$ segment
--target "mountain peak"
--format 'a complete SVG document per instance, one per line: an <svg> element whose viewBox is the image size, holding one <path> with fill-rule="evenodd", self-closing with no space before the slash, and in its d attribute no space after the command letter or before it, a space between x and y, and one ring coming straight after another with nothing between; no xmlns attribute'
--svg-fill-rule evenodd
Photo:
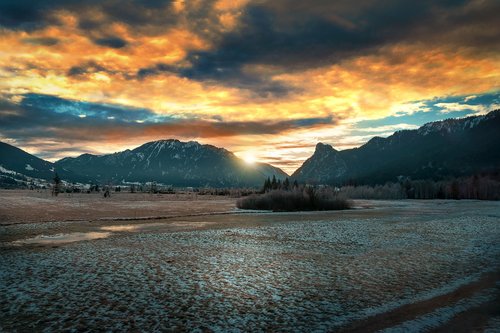
<svg viewBox="0 0 500 333"><path fill-rule="evenodd" d="M316 145L315 150L315 154L318 153L322 154L323 153L332 152L330 151L336 152L336 151L331 145L320 142L319 141Z"/></svg>
<svg viewBox="0 0 500 333"><path fill-rule="evenodd" d="M154 181L175 186L211 186L218 187L259 186L268 177L274 175L284 179L287 175L279 169L267 164L258 164L251 166L244 164L232 153L225 149L192 141L184 142L174 139L167 139L148 142L134 149L100 156L92 159L79 158L57 162L57 166L61 166L78 174L84 174L98 182L118 182L126 181L143 182Z"/></svg>
<svg viewBox="0 0 500 333"><path fill-rule="evenodd" d="M301 181L313 184L343 184L348 181L363 184L380 184L397 181L397 176L404 175L413 179L440 179L470 175L491 170L498 170L500 166L500 152L497 147L500 139L500 111L492 111L488 114L461 118L449 119L428 123L418 129L398 131L386 138L375 137L359 148L348 149L333 153L331 146L320 143L316 146L316 152L291 176Z"/></svg>
<svg viewBox="0 0 500 333"><path fill-rule="evenodd" d="M173 147L174 146L193 147L191 146L201 146L200 142L194 141L186 141L188 142L181 141L177 139L161 139L159 140L151 141L144 144L141 146L157 146L155 147L163 146L161 147L169 146Z"/></svg>

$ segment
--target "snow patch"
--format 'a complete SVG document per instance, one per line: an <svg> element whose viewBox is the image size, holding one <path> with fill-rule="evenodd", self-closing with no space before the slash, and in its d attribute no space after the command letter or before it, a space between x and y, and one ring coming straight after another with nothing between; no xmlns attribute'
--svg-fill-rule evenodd
<svg viewBox="0 0 500 333"><path fill-rule="evenodd" d="M0 172L8 174L16 175L18 173L16 172L5 168L0 165Z"/></svg>

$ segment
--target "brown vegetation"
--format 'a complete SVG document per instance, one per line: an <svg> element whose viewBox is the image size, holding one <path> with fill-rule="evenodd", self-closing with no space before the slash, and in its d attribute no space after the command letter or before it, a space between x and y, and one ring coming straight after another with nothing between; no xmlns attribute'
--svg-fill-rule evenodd
<svg viewBox="0 0 500 333"><path fill-rule="evenodd" d="M82 193L60 193L57 197L51 195L51 189L37 191L25 190L0 190L0 225L18 223L27 223L80 220L85 221L93 221L105 219L142 219L146 217L160 217L183 216L197 214L208 214L234 211L236 199L227 196L213 195L200 195L186 192L171 194L132 193L125 191L112 193L110 197L104 199L102 192Z"/></svg>
<svg viewBox="0 0 500 333"><path fill-rule="evenodd" d="M349 201L339 196L332 189L317 189L310 187L306 187L289 191L283 190L274 190L260 194L256 194L237 200L237 207L243 209L271 210L276 211L302 211L325 210L336 210L349 209L351 206Z"/></svg>

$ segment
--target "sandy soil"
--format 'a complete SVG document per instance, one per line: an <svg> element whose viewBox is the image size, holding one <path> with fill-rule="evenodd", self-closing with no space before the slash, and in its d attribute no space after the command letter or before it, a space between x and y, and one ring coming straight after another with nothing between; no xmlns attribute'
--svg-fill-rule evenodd
<svg viewBox="0 0 500 333"><path fill-rule="evenodd" d="M356 206L366 208L336 212L280 213L235 212L228 204L225 215L188 216L136 221L94 220L15 224L0 226L0 300L0 331L83 330L98 330L104 327L117 331L129 330L162 331L168 330L245 331L334 331L355 332L496 331L500 322L499 304L500 266L500 203L471 201L357 201ZM106 238L83 240L88 233L107 233ZM33 241L36 237L50 240L44 243ZM179 200L184 208L188 203Z"/></svg>

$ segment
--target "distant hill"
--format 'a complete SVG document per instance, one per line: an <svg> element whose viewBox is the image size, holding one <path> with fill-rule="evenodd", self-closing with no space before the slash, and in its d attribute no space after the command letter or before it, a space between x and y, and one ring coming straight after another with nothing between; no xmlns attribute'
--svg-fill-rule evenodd
<svg viewBox="0 0 500 333"><path fill-rule="evenodd" d="M45 179L53 178L54 176L55 167L52 163L39 158L9 144L0 142L0 166L4 169L4 173L8 173L8 171L12 171L23 174L27 176Z"/></svg>
<svg viewBox="0 0 500 333"><path fill-rule="evenodd" d="M388 181L397 181L398 176L410 177L414 179L443 179L447 177L465 176L480 172L498 171L500 167L500 109L481 116L474 116L461 119L451 119L428 123L415 130L405 130L396 132L387 138L375 137L359 148L337 151L330 145L318 143L314 153L291 177L300 181L315 184L335 184L340 185L350 182L361 184L371 184L384 183Z"/></svg>
<svg viewBox="0 0 500 333"><path fill-rule="evenodd" d="M428 123L416 130L399 131L386 138L375 137L359 148L338 151L328 144L318 143L314 154L292 175L293 179L306 183L343 185L347 183L368 184L378 184L397 180L399 176L415 179L442 179L500 170L500 109L486 115ZM15 180L26 176L50 181L56 171L62 179L71 182L93 183L154 182L176 186L200 186L222 187L261 186L266 178L274 176L283 179L288 176L280 169L264 163L248 164L225 149L192 141L186 142L171 139L150 142L134 149L105 155L84 154L75 158L65 158L53 163L46 161L8 144L0 142L0 182L8 181L15 185Z"/></svg>
<svg viewBox="0 0 500 333"><path fill-rule="evenodd" d="M225 149L192 141L186 142L171 139L149 142L132 150L128 150L106 155L98 155L84 154L75 158L65 158L54 163L58 167L86 177L90 181L94 181L102 183L111 182L115 183L126 182L145 182L154 181L175 186L200 186L223 187L254 186L261 186L266 178L274 175L278 178L284 178L288 176L281 169L262 163L248 164Z"/></svg>
<svg viewBox="0 0 500 333"><path fill-rule="evenodd" d="M32 178L51 181L54 177L56 171L62 179L70 179L73 181L82 181L81 177L57 166L52 163L39 158L18 148L3 142L0 142L0 185L4 186L7 185L15 186L16 184L20 184L27 181L27 177Z"/></svg>

